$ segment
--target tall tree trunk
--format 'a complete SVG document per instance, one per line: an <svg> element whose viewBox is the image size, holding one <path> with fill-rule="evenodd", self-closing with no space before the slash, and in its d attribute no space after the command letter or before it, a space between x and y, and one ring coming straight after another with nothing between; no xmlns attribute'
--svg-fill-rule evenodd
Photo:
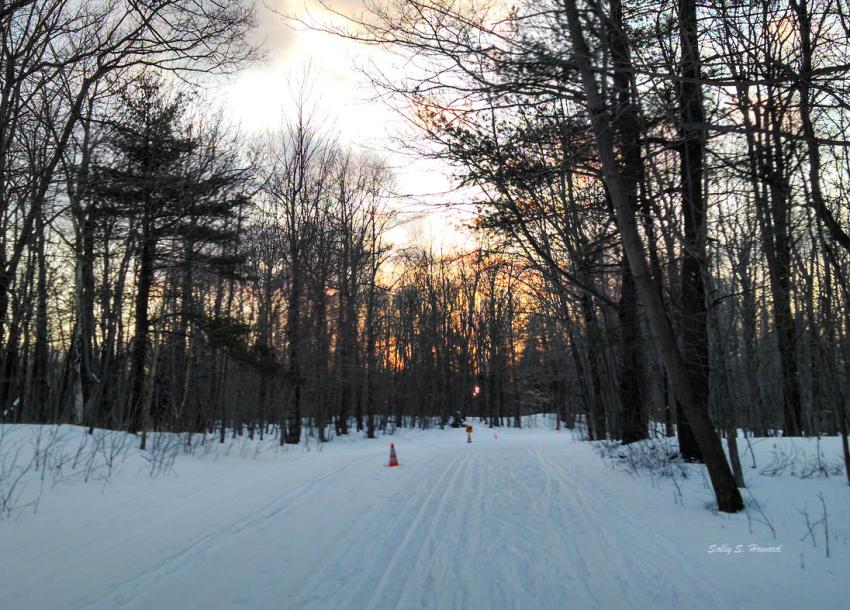
<svg viewBox="0 0 850 610"><path fill-rule="evenodd" d="M366 316L365 322L366 338L365 403L366 407L366 426L367 438L375 438L375 415L376 399L375 401L377 369L376 345L377 339L375 313L376 305L375 300L377 267L373 263L371 281L368 290Z"/></svg>
<svg viewBox="0 0 850 610"><path fill-rule="evenodd" d="M638 315L638 298L636 286L629 270L627 261L623 260L622 286L619 307L620 329L623 359L619 388L622 413L620 420L620 434L623 444L633 443L647 438L648 428L643 408L640 383L640 376L642 367L641 356L641 344Z"/></svg>
<svg viewBox="0 0 850 610"><path fill-rule="evenodd" d="M703 178L705 134L701 79L701 64L698 45L696 0L679 0L679 28L681 55L679 67L679 100L681 145L680 150L681 199L684 228L681 281L681 324L680 339L683 357L689 370L694 392L709 398L707 313L703 269L705 257L705 204L703 192ZM683 409L678 405L677 410L679 448L681 456L688 461L703 461L697 442Z"/></svg>
<svg viewBox="0 0 850 610"><path fill-rule="evenodd" d="M789 201L791 186L788 166L792 157L783 136L784 122L788 118L782 113L780 93L773 84L767 83L762 100L762 91L757 88L754 93L740 85L738 92L739 104L745 125L748 150L749 177L752 187L770 283L772 310L780 361L783 396L784 432L785 436L799 436L803 430L797 360L796 324L791 307L791 247Z"/></svg>
<svg viewBox="0 0 850 610"><path fill-rule="evenodd" d="M48 346L47 267L45 255L45 232L43 224L43 218L39 218L37 223L36 242L37 281L36 290L36 311L35 320L36 332L32 378L33 391L31 397L34 407L40 412L45 412L48 399L49 351ZM79 423L83 413L76 413L75 423Z"/></svg>
<svg viewBox="0 0 850 610"><path fill-rule="evenodd" d="M612 106L614 110L613 126L615 143L621 151L620 174L633 215L639 210L640 186L643 181L643 164L640 140L641 126L633 91L629 45L626 34L621 0L612 0L610 16L607 20L606 35L614 66ZM641 388L642 365L638 297L634 280L630 275L627 262L623 260L621 266L621 297L618 309L621 329L622 369L619 386L619 394L622 413L620 420L620 429L624 445L647 438L648 432Z"/></svg>
<svg viewBox="0 0 850 610"><path fill-rule="evenodd" d="M577 65L586 97L586 102L603 170L604 179L613 204L626 255L657 342L659 350L672 381L675 392L695 433L698 444L705 460L720 512L737 512L744 508L743 501L727 462L720 440L708 415L705 397L695 393L686 364L678 347L673 330L648 267L633 208L619 172L610 130L611 117L596 84L596 72L591 63L591 55L586 42L575 0L564 0L565 13Z"/></svg>
<svg viewBox="0 0 850 610"><path fill-rule="evenodd" d="M301 400L301 391L300 328L301 274L298 256L292 256L293 265L287 317L288 353L288 377L287 381L290 387L285 421L281 424L281 444L299 444L301 436L302 409Z"/></svg>
<svg viewBox="0 0 850 610"><path fill-rule="evenodd" d="M591 381L590 385L591 395L588 402L589 410L586 421L589 440L600 440L605 438L605 409L602 397L602 388L599 364L598 345L602 339L602 334L595 316L590 295L585 293L581 298L581 307L587 344L587 355Z"/></svg>
<svg viewBox="0 0 850 610"><path fill-rule="evenodd" d="M141 239L141 246L139 270L137 280L137 289L134 310L134 330L131 351L131 367L130 394L128 406L127 427L128 431L134 434L138 433L143 425L142 416L145 389L146 365L149 327L149 309L150 293L153 281L155 247L149 218L143 224Z"/></svg>

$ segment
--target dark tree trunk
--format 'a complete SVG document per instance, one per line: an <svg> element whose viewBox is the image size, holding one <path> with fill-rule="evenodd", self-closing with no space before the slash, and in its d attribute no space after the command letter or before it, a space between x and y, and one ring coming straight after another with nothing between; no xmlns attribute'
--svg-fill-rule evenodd
<svg viewBox="0 0 850 610"><path fill-rule="evenodd" d="M43 220L39 219L37 226L37 250L36 255L38 271L36 293L36 338L32 376L32 385L33 389L31 395L32 406L40 412L46 412L48 397L48 372L49 360L48 347L47 266L45 257Z"/></svg>
<svg viewBox="0 0 850 610"><path fill-rule="evenodd" d="M633 208L619 172L610 131L611 115L599 91L596 81L597 74L591 63L591 54L587 45L575 0L564 0L565 13L577 65L586 97L586 105L592 122L593 132L603 169L606 185L616 212L617 225L622 237L624 249L648 316L659 350L672 381L674 389L693 428L706 463L720 512L738 512L744 508L743 501L730 470L719 438L708 416L705 398L694 392L689 373L677 344L676 339L660 298L660 292L649 271Z"/></svg>
<svg viewBox="0 0 850 610"><path fill-rule="evenodd" d="M643 181L643 164L640 141L641 126L636 104L633 98L632 73L629 55L629 45L624 30L625 25L620 0L613 0L606 30L614 66L612 106L614 110L614 137L622 154L620 161L620 172L633 214L639 211L640 186ZM640 384L642 369L639 320L638 295L627 261L623 260L621 267L621 296L618 309L621 331L622 369L619 386L620 403L622 408L620 430L623 442L627 444L647 438L648 432Z"/></svg>
<svg viewBox="0 0 850 610"><path fill-rule="evenodd" d="M589 364L591 381L591 395L588 402L589 410L587 421L588 436L590 440L600 440L605 438L605 410L602 398L602 387L599 369L598 344L602 339L600 330L594 314L590 295L584 294L581 300L581 306L586 335L588 360Z"/></svg>
<svg viewBox="0 0 850 610"><path fill-rule="evenodd" d="M680 131L681 142L680 157L682 213L684 226L681 281L681 324L680 337L682 353L689 371L694 392L704 397L707 404L709 395L707 313L703 272L705 253L705 205L703 191L703 164L705 140L703 125L705 121L701 85L701 72L697 33L696 1L692 0L679 0L679 29L681 50L679 91ZM677 405L678 435L681 456L688 461L703 461L696 439L681 405Z"/></svg>
<svg viewBox="0 0 850 610"><path fill-rule="evenodd" d="M648 428L642 405L640 378L642 366L636 287L625 260L621 263L623 267L621 297L619 305L620 326L623 360L619 391L622 410L620 421L620 434L623 444L628 444L647 438Z"/></svg>
<svg viewBox="0 0 850 610"><path fill-rule="evenodd" d="M300 328L301 279L297 256L293 257L293 267L289 298L289 305L287 315L287 331L289 344L288 381L290 388L286 416L286 420L282 423L281 444L296 444L300 443L302 417L301 394Z"/></svg>
<svg viewBox="0 0 850 610"><path fill-rule="evenodd" d="M144 400L149 324L149 305L150 295L153 279L155 246L148 220L146 221L142 232L139 270L137 278L137 290L134 309L134 330L131 351L131 367L130 394L128 406L127 427L128 431L134 434L138 433L143 427L143 404Z"/></svg>

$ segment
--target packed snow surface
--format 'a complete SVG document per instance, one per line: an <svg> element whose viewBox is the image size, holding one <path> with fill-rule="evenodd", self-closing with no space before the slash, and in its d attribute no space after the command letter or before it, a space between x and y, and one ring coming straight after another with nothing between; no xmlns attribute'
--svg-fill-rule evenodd
<svg viewBox="0 0 850 610"><path fill-rule="evenodd" d="M378 439L337 439L329 444L279 450L271 438L262 442L239 439L220 446L213 440L194 455L181 455L160 476L150 477L150 459L133 447L108 478L53 483L32 472L22 478L21 502L41 484L38 504L10 512L0 523L0 608L5 610L116 609L371 609L469 609L473 610L730 608L825 609L850 608L850 491L843 476L798 478L788 472L766 477L759 471L776 459L777 445L792 439L757 439L753 447L759 468L750 469L750 453L742 456L751 490L744 496L761 510L730 516L714 512L701 467L687 466L687 477L675 479L630 473L601 459L591 446L541 420L536 429L487 429L476 422L471 445L462 429L399 431ZM819 450L834 463L838 457L838 439L824 439ZM805 525L820 520L826 506L831 557L826 557L824 527ZM394 441L401 466L388 469L389 443ZM5 431L8 439L33 434L33 427ZM62 432L75 441L85 431L65 426ZM795 447L814 450L814 439L797 439Z"/></svg>

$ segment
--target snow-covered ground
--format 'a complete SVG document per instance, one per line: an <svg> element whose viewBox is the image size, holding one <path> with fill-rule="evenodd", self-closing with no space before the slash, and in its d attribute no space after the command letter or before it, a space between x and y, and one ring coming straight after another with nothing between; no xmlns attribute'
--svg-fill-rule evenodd
<svg viewBox="0 0 850 610"><path fill-rule="evenodd" d="M710 608L832 609L850 607L850 490L843 475L800 479L787 468L775 477L760 473L796 454L797 467L818 456L815 439L755 439L756 470L749 452L742 456L752 497L750 514L724 515L711 511L711 494L698 467L688 467L675 478L631 473L615 451L604 461L593 447L538 420L538 428L489 430L476 423L473 444L466 444L463 430L400 431L378 440L340 439L320 447L277 450L274 441L211 443L170 463L168 446L155 452L156 462L115 440L123 435L102 434L101 445L116 455L110 473L103 448L86 468L87 449L75 451L85 431L74 427L42 428L42 440L58 430L66 449L40 442L49 469L25 472L17 486L15 509L0 520L0 608L5 610L116 609L469 609L476 610ZM38 428L6 426L0 446L0 475L5 471L7 492L14 447L22 465ZM820 442L822 462L840 462L840 445L832 438ZM401 468L387 468L389 441L396 443ZM830 556L826 552L822 507L826 507Z"/></svg>

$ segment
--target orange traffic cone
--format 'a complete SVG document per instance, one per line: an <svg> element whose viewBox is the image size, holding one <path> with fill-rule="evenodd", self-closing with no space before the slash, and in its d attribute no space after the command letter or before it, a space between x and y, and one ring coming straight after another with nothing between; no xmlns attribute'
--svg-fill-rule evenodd
<svg viewBox="0 0 850 610"><path fill-rule="evenodd" d="M399 462L398 462L396 453L394 443L391 443L390 448L390 455L388 467L395 467L399 466Z"/></svg>

